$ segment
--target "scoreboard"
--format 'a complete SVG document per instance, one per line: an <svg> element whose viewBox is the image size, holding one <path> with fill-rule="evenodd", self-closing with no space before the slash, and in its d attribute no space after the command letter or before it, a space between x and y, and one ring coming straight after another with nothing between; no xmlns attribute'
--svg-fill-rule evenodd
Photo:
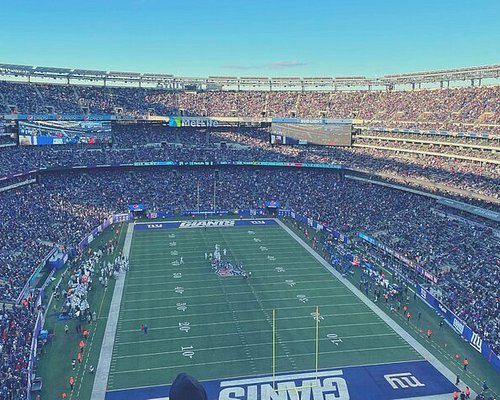
<svg viewBox="0 0 500 400"><path fill-rule="evenodd" d="M19 145L49 145L72 144L108 144L112 143L112 127L110 121L79 121L59 120L51 121L29 121L31 122L20 121L18 127L19 131L18 138Z"/></svg>
<svg viewBox="0 0 500 400"><path fill-rule="evenodd" d="M304 120L307 121L314 121L308 123L301 120L290 122L272 122L271 127L271 144L277 144L305 145L309 144L331 146L351 146L352 142L352 123L344 121L342 122L331 122L328 120L320 119L318 120Z"/></svg>

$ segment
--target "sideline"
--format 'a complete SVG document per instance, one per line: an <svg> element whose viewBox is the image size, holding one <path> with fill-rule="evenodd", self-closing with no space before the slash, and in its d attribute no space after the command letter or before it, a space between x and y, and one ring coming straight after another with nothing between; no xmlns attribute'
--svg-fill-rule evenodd
<svg viewBox="0 0 500 400"><path fill-rule="evenodd" d="M457 375L449 369L429 351L383 311L379 308L351 283L329 264L317 253L294 232L280 220L276 218L276 222L289 234L305 249L343 284L384 322L400 336L426 360L428 361L452 383L454 384ZM449 395L441 397L448 399L451 397ZM477 395L471 389L471 395ZM463 381L461 381L462 385L468 385Z"/></svg>
<svg viewBox="0 0 500 400"><path fill-rule="evenodd" d="M106 392L108 378L110 369L114 343L117 327L121 302L124 289L126 274L126 270L123 273L119 274L115 284L106 326L105 332L95 376L91 399L96 400L104 400ZM130 251L134 227L134 223L129 223L123 249L123 253L130 261Z"/></svg>

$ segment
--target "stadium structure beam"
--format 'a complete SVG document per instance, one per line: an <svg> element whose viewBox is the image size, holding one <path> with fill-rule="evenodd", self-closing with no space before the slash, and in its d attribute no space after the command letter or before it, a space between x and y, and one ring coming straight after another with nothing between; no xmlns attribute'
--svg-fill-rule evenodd
<svg viewBox="0 0 500 400"><path fill-rule="evenodd" d="M63 81L68 84L79 82L102 82L103 86L110 82L138 86L146 83L152 85L178 90L191 89L201 90L210 89L238 88L244 90L251 90L257 88L267 88L271 90L293 88L330 89L360 87L385 87L391 89L398 85L409 85L413 88L428 83L435 83L443 87L445 81L449 88L449 82L458 81L469 81L473 87L476 83L481 84L482 80L489 78L498 79L500 75L500 64L493 65L399 74L386 75L379 77L350 76L344 77L242 77L220 76L198 77L182 77L166 74L92 70L8 64L0 64L0 77L11 78L24 78L30 83L32 78Z"/></svg>

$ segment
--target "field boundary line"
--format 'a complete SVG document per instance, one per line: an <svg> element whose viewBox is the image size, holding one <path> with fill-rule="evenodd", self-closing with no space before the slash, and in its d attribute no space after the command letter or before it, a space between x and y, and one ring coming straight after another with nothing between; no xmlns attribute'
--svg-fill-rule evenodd
<svg viewBox="0 0 500 400"><path fill-rule="evenodd" d="M91 398L93 400L104 400L106 392L108 379L110 371L113 350L119 315L120 306L123 294L126 275L126 271L118 275L116 281L110 306L109 313L98 363L96 370L94 383ZM127 230L127 235L124 242L123 253L129 259L132 238L134 229L134 223L129 223Z"/></svg>

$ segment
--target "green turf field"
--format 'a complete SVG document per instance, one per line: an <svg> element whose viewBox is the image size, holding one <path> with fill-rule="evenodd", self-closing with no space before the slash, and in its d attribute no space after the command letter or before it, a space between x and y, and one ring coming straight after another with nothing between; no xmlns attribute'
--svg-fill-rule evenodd
<svg viewBox="0 0 500 400"><path fill-rule="evenodd" d="M319 369L422 359L420 355L405 342L278 225L227 228L135 230L130 255L130 270L127 274L120 312L107 388L111 390L171 383L179 371L188 372L201 380L271 374L273 366L272 347L272 310L276 309L276 373L311 370L316 368L315 338L316 332L315 307L319 306ZM252 277L246 280L239 276L219 277L205 258L205 252L213 252L216 243L227 250L226 259L243 265L246 270L252 272ZM147 335L140 331L141 323L150 327ZM173 265L183 256L184 265Z"/></svg>

